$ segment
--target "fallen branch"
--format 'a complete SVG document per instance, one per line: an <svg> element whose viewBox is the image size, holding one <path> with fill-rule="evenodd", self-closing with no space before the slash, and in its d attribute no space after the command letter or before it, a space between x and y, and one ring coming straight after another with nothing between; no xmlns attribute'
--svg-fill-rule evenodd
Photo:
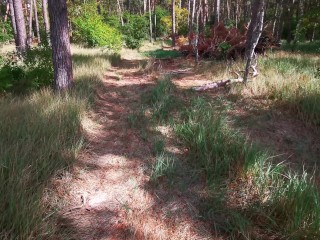
<svg viewBox="0 0 320 240"><path fill-rule="evenodd" d="M180 74L193 74L194 72L193 73L192 68L188 68L186 69L182 69L178 70L168 71L167 74L177 75Z"/></svg>
<svg viewBox="0 0 320 240"><path fill-rule="evenodd" d="M233 83L240 83L244 82L244 80L238 72L234 71L231 73L234 73L237 77L238 78L222 80L215 82L206 84L201 86L193 87L193 90L198 91L203 91L209 89L213 89L221 87L224 87ZM252 75L251 79L257 77L259 74L256 68L257 64L257 62L256 62L249 67L252 68L253 72L251 73ZM245 71L241 71L239 72L243 72Z"/></svg>

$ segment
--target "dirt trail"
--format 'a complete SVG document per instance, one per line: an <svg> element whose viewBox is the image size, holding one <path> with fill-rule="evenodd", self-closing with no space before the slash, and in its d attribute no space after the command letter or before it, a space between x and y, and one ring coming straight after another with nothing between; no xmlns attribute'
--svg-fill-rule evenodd
<svg viewBox="0 0 320 240"><path fill-rule="evenodd" d="M153 85L154 81L145 75L136 75L134 69L126 70L125 76L119 68L110 68L104 78L104 88L98 89L95 113L88 121L91 130L88 134L89 145L86 154L81 159L79 165L75 170L75 176L69 179L61 180L60 192L68 203L60 212L58 219L58 225L63 239L152 239L219 239L212 236L209 226L199 220L199 212L194 205L201 201L201 192L205 185L195 185L182 191L174 187L169 190L165 186L159 187L154 187L149 183L150 167L153 159L151 143L142 139L139 130L130 129L127 119L128 115L139 107L141 93ZM92 120L100 122L98 126L93 126Z"/></svg>

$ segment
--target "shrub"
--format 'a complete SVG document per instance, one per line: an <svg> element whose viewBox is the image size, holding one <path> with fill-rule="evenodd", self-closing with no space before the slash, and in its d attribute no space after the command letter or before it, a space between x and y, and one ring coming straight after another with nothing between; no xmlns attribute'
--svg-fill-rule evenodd
<svg viewBox="0 0 320 240"><path fill-rule="evenodd" d="M8 21L5 23L0 23L0 30L1 28L0 35L0 43L7 42L13 39L13 32L12 28L11 23L12 22ZM4 29L7 31L2 31L2 29Z"/></svg>
<svg viewBox="0 0 320 240"><path fill-rule="evenodd" d="M155 33L157 37L163 36L164 35L168 33L167 30L166 26L161 19L167 16L170 16L169 12L165 9L161 7L157 6L156 9L156 21L157 19L156 31ZM153 13L153 18L151 19L154 19L154 15Z"/></svg>
<svg viewBox="0 0 320 240"><path fill-rule="evenodd" d="M124 18L126 22L123 28L123 32L125 41L127 47L133 49L139 48L141 45L143 40L146 38L148 30L148 23L147 19L143 16L137 15L133 15L125 14Z"/></svg>
<svg viewBox="0 0 320 240"><path fill-rule="evenodd" d="M187 35L189 30L188 27L188 10L184 8L180 8L176 7L175 9L176 19L176 30L179 35ZM165 26L166 32L170 33L172 28L172 21L171 16L166 16L161 19L161 24L163 24Z"/></svg>
<svg viewBox="0 0 320 240"><path fill-rule="evenodd" d="M102 17L96 14L84 14L77 17L73 20L74 28L75 28L73 37L73 41L85 43L91 47L106 47L116 51L122 48L122 38L121 33L117 30L104 23Z"/></svg>
<svg viewBox="0 0 320 240"><path fill-rule="evenodd" d="M53 75L53 69L52 60L51 49L45 46L38 47L28 50L26 54L23 58L19 58L15 53L11 53L6 56L3 64L0 70L0 92L6 92L23 93L34 90L39 89L43 87L48 86L52 83Z"/></svg>

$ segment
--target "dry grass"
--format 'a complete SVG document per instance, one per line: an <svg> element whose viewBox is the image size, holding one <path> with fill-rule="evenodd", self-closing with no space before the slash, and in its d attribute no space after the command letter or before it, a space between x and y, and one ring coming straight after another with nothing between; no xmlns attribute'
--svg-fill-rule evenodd
<svg viewBox="0 0 320 240"><path fill-rule="evenodd" d="M52 227L48 222L55 209L48 212L48 207L53 205L56 200L47 186L52 179L68 175L67 169L78 156L80 150L83 146L84 140L84 134L83 129L90 124L90 129L94 123L89 123L87 116L90 100L93 100L94 90L101 82L102 72L110 65L109 56L97 50L90 50L73 47L74 57L74 69L76 85L73 91L65 95L57 95L48 89L37 92L25 97L8 96L0 99L1 108L0 113L0 179L2 183L0 189L0 209L1 213L0 222L0 239L15 239L48 238L52 233Z"/></svg>

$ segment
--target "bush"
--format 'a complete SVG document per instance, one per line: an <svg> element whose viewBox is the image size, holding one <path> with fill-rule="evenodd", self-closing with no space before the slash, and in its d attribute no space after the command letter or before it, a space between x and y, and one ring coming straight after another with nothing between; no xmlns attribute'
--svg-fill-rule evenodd
<svg viewBox="0 0 320 240"><path fill-rule="evenodd" d="M128 48L135 49L141 47L142 41L146 38L148 31L148 22L145 16L136 15L124 14L124 19L126 22L123 28L123 32L126 45Z"/></svg>
<svg viewBox="0 0 320 240"><path fill-rule="evenodd" d="M23 58L19 58L15 53L11 53L7 55L4 59L4 63L0 69L0 92L6 92L23 93L39 89L43 87L51 85L53 77L53 69L52 60L51 49L45 46L39 47L28 50L26 54Z"/></svg>
<svg viewBox="0 0 320 240"><path fill-rule="evenodd" d="M12 22L8 21L5 23L0 23L0 30L1 28L0 35L0 43L8 42L9 41L13 39L13 32L12 28L11 23ZM7 30L3 32L2 29L3 29Z"/></svg>
<svg viewBox="0 0 320 240"><path fill-rule="evenodd" d="M161 7L157 6L156 9L156 18L157 22L156 29L156 33L155 33L157 37L164 36L162 35L168 34L166 27L162 21L160 20L163 18L167 16L170 16L170 13L165 9ZM154 19L154 15L153 13L153 18L151 19Z"/></svg>
<svg viewBox="0 0 320 240"><path fill-rule="evenodd" d="M180 8L176 7L175 9L176 19L176 30L179 35L187 35L189 30L188 27L188 10L184 8ZM161 19L161 24L163 24L165 26L166 32L171 33L172 25L172 21L171 16L166 16Z"/></svg>
<svg viewBox="0 0 320 240"><path fill-rule="evenodd" d="M91 47L106 47L116 51L121 49L122 45L122 38L121 33L117 30L104 23L102 17L96 14L83 14L83 15L76 17L73 22L74 26L74 31L73 40L77 42L84 43Z"/></svg>

